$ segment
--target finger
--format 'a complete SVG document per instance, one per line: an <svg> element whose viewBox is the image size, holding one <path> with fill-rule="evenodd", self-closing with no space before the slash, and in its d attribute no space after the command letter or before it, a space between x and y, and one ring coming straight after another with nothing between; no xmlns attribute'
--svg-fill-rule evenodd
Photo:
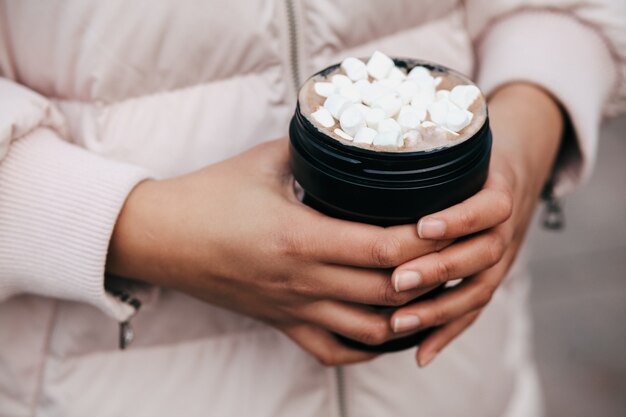
<svg viewBox="0 0 626 417"><path fill-rule="evenodd" d="M483 233L469 239L459 241L439 252L431 253L410 261L398 267L394 272L392 278L393 284L396 291L412 290L422 287L430 287L443 284L449 281L463 278L474 275L495 265L501 260L507 247L507 239L502 228L495 228L488 232Z"/></svg>
<svg viewBox="0 0 626 417"><path fill-rule="evenodd" d="M370 345L378 345L397 337L389 325L389 314L382 311L375 311L370 308L328 300L323 300L300 307L294 314L300 319L351 339Z"/></svg>
<svg viewBox="0 0 626 417"><path fill-rule="evenodd" d="M429 289L422 286L419 288L400 292L396 291L392 283L390 270L357 268L335 265L320 265L307 270L302 271L302 275L294 279L293 285L298 294L308 298L321 299L329 299L353 303L381 306L402 306L428 291Z"/></svg>
<svg viewBox="0 0 626 417"><path fill-rule="evenodd" d="M468 313L482 308L489 303L506 270L498 266L483 272L475 277L466 279L460 284L453 288L448 289L443 293L435 298L401 307L392 314L391 321L393 329L397 332L415 331L415 330L437 326L450 322Z"/></svg>
<svg viewBox="0 0 626 417"><path fill-rule="evenodd" d="M282 331L304 350L310 353L320 361L323 365L332 366L361 362L370 360L378 356L377 354L351 349L342 344L332 335L328 332L316 326L305 324L297 324L282 328Z"/></svg>
<svg viewBox="0 0 626 417"><path fill-rule="evenodd" d="M424 367L431 363L434 359L448 344L462 333L476 320L481 311L477 310L469 313L449 323L434 331L420 344L416 356L417 363L420 367Z"/></svg>
<svg viewBox="0 0 626 417"><path fill-rule="evenodd" d="M299 256L303 258L338 264L374 268L383 268L394 267L419 256L442 249L451 241L437 241L420 239L414 226L410 225L395 226L387 228L342 220L329 217L299 204L291 217L296 220L295 226L282 228L280 239L282 250L288 256Z"/></svg>
<svg viewBox="0 0 626 417"><path fill-rule="evenodd" d="M453 239L469 235L495 226L504 222L511 216L513 203L512 194L505 180L492 174L483 189L473 196L458 204L433 214L426 216L419 220L417 228L419 236L423 239Z"/></svg>

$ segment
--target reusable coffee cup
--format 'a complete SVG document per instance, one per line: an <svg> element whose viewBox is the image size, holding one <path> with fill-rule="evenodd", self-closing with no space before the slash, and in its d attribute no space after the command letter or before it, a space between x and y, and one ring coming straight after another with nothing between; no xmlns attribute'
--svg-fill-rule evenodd
<svg viewBox="0 0 626 417"><path fill-rule="evenodd" d="M480 110L484 112L481 125L475 127L468 137L451 145L422 150L380 150L356 145L346 141L339 140L317 125L310 115L303 112L304 100L309 100L311 80L326 78L339 71L339 63L325 69L312 76L304 85L300 92L297 106L289 127L290 143L290 165L295 180L303 190L303 203L326 215L345 220L383 226L414 224L423 216L436 212L461 202L479 191L487 180L492 141L486 106L483 99ZM418 345L433 329L427 329L377 345L369 345L337 335L344 344L364 351L381 352L398 351ZM395 65L408 71L417 65L425 67L434 75L438 75L470 85L474 85L469 79L448 68L428 62L412 59L394 58ZM446 290L442 286L411 302L415 302L434 297Z"/></svg>

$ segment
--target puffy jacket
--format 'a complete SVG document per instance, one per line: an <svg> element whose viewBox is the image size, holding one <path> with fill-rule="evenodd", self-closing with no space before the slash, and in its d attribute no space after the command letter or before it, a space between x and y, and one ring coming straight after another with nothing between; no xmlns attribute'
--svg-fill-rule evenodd
<svg viewBox="0 0 626 417"><path fill-rule="evenodd" d="M528 283L522 261L517 264L480 319L427 369L417 370L412 351L386 355L370 363L334 368L323 367L279 332L255 320L198 301L180 293L124 283L113 292L104 288L104 267L110 234L127 194L144 177L164 178L185 173L237 154L261 142L286 135L298 87L308 75L349 55L366 56L378 49L392 55L418 57L444 64L474 77L487 94L510 81L524 80L540 85L559 99L575 128L565 140L555 170L557 192L564 193L589 175L594 160L598 127L603 117L623 111L626 101L626 14L623 1L535 0L430 0L360 1L355 0L171 1L0 0L0 416L284 416L534 416L540 413L525 301ZM119 323L130 319L136 336L127 350L118 350ZM128 300L127 294L143 302L139 312Z"/></svg>

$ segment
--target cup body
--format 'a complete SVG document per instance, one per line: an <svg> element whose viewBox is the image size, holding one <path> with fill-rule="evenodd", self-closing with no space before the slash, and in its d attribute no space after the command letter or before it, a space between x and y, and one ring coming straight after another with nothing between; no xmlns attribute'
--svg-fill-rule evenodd
<svg viewBox="0 0 626 417"><path fill-rule="evenodd" d="M414 152L382 152L345 144L323 133L301 111L299 102L289 127L290 143L290 166L295 179L303 191L303 202L326 215L346 220L383 226L416 223L421 217L441 210L461 202L479 191L487 179L492 142L488 116L483 124L474 135L453 146ZM430 331L426 330L376 346L368 345L338 336L346 345L366 351L383 352L402 350L419 344ZM408 67L418 65L430 66L420 60L394 60ZM445 290L443 286L421 297L414 302L433 297ZM336 65L319 72L328 74ZM435 66L438 71L448 70L443 67Z"/></svg>

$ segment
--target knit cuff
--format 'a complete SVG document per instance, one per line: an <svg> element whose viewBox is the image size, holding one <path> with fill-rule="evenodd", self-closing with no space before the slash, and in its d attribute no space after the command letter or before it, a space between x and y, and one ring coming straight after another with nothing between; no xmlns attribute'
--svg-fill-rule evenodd
<svg viewBox="0 0 626 417"><path fill-rule="evenodd" d="M127 196L136 184L150 175L138 167L109 160L63 141L50 129L38 128L12 143L5 158L0 163L0 281L0 301L18 293L28 293L92 304L117 320L126 320L134 311L133 307L119 301L104 290L104 272L108 246L115 223Z"/></svg>

